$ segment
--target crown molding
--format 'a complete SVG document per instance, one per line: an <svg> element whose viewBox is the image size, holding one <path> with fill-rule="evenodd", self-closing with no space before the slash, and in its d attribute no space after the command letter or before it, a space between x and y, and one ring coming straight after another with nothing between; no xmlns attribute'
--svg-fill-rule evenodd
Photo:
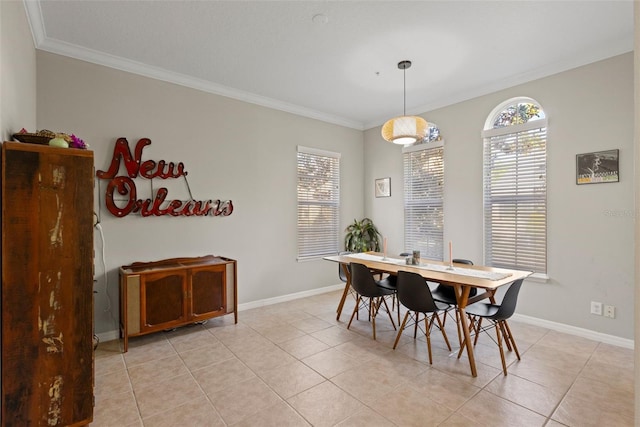
<svg viewBox="0 0 640 427"><path fill-rule="evenodd" d="M316 120L357 130L366 130L381 126L388 118L382 118L363 123L251 93L228 87L127 59L48 38L45 29L39 0L23 0L36 49L41 50L154 79L187 87L201 91L269 108ZM504 79L497 80L479 87L450 95L407 111L408 115L423 115L431 111L509 88L633 51L633 42L622 40L591 49L583 55L565 60Z"/></svg>
<svg viewBox="0 0 640 427"><path fill-rule="evenodd" d="M142 76L175 84L205 92L257 105L328 123L358 130L364 130L363 123L355 121L262 96L228 87L149 65L64 42L48 38L46 34L39 0L24 0L24 4L36 49L131 73Z"/></svg>
<svg viewBox="0 0 640 427"><path fill-rule="evenodd" d="M581 56L571 58L552 64L503 79L497 80L471 90L459 92L407 111L407 115L421 115L428 121L424 115L430 111L510 88L522 84L574 69L634 51L633 43L621 39L615 43L597 49L593 49ZM364 124L365 130L383 125L388 118L370 121Z"/></svg>
<svg viewBox="0 0 640 427"><path fill-rule="evenodd" d="M23 0L23 3L30 28L34 42L35 47L38 48L39 45L46 37L42 15L40 6L40 2L37 0Z"/></svg>
<svg viewBox="0 0 640 427"><path fill-rule="evenodd" d="M58 41L45 38L36 47L40 50L96 64L146 77L171 83L213 94L261 106L328 123L358 130L365 130L362 123L284 102L217 84L160 68L97 51Z"/></svg>

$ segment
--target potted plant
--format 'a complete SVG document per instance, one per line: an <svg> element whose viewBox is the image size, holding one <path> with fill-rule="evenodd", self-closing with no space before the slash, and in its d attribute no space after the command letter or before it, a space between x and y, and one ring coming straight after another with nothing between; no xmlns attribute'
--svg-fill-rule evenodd
<svg viewBox="0 0 640 427"><path fill-rule="evenodd" d="M346 251L355 252L380 251L380 238L381 234L373 223L371 219L365 218L360 221L356 220L345 229L346 234L344 242Z"/></svg>

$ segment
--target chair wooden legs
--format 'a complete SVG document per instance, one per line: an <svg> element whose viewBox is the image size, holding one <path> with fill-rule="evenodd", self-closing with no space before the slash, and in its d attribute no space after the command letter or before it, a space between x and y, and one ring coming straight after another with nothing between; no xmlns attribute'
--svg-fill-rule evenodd
<svg viewBox="0 0 640 427"><path fill-rule="evenodd" d="M475 334L474 343L474 347L477 344L478 338L480 334L482 322L484 320L480 317L474 327L474 320L472 319L470 323L470 330L474 328Z"/></svg>
<svg viewBox="0 0 640 427"><path fill-rule="evenodd" d="M520 360L520 356L518 351L514 340L509 327L506 321L503 320L501 321L494 322L501 358L504 376L508 375L507 374L507 370L503 347L502 346L502 338L503 338L509 350L514 349L518 360Z"/></svg>
<svg viewBox="0 0 640 427"><path fill-rule="evenodd" d="M357 317L362 303L362 306L366 306L368 311L368 320L372 322L373 335L373 339L376 340L376 327L375 320L381 305L384 304L386 310L393 327L396 331L396 326L388 306L384 297L363 297L358 295L354 308L347 327L348 330L352 323L354 317Z"/></svg>
<svg viewBox="0 0 640 427"><path fill-rule="evenodd" d="M499 323L503 337L507 338L510 334L508 333L505 327L506 325L506 321L501 321L503 322L499 322ZM514 350L512 349L511 340L509 339L505 339L505 343L509 351L510 351Z"/></svg>
<svg viewBox="0 0 640 427"><path fill-rule="evenodd" d="M510 342L516 355L518 360L521 360L521 358L517 347L514 339L507 321L505 320L506 321L502 321L503 325L507 332L506 336L507 338L507 342Z"/></svg>
<svg viewBox="0 0 640 427"><path fill-rule="evenodd" d="M375 313L373 306L375 306L374 298L370 298L369 301L369 317L371 320L373 332L373 339L376 340L376 326L375 321L377 312L379 308L379 302L375 308Z"/></svg>
<svg viewBox="0 0 640 427"><path fill-rule="evenodd" d="M399 328L398 333L395 340L393 347L393 349L396 349L398 343L406 324L408 318L411 312L409 311L407 311L405 315L401 325Z"/></svg>
<svg viewBox="0 0 640 427"><path fill-rule="evenodd" d="M395 331L396 329L396 328L395 324L391 315L391 311L390 311L385 298L383 297L379 297L379 300L377 306L376 313L376 315L378 311L381 304L382 303L384 303L385 307L386 310L389 316L389 318ZM399 319L399 314L398 316L398 321Z"/></svg>
<svg viewBox="0 0 640 427"><path fill-rule="evenodd" d="M482 328L482 318L475 318L471 316L470 317L469 331L474 333L474 347L477 343L478 337L481 331L487 332L488 329L495 328L496 334L496 342L499 348L504 375L507 376L507 368L503 345L503 340L509 351L514 351L519 361L521 358L509 326L506 320L495 321L491 320L492 325L484 328ZM458 353L458 358L460 358L464 349L462 346Z"/></svg>
<svg viewBox="0 0 640 427"><path fill-rule="evenodd" d="M348 324L347 329L349 329L352 323L353 319L359 311L361 304L365 305L367 307L369 320L372 322L373 335L373 339L376 340L376 336L375 317L380 304L376 304L374 298L368 298L369 301L363 300L362 296L358 295L354 309L351 316Z"/></svg>
<svg viewBox="0 0 640 427"><path fill-rule="evenodd" d="M359 310L360 306L360 302L361 298L359 295L356 300L355 306L349 321L347 328L348 329L350 328L352 321L354 317Z"/></svg>
<svg viewBox="0 0 640 427"><path fill-rule="evenodd" d="M434 316L438 323L438 326L442 333L446 344L447 344L448 350L451 352L452 348L448 339L448 337L444 328L444 322L441 321L439 316L438 313L434 313L431 320L432 324Z"/></svg>
<svg viewBox="0 0 640 427"><path fill-rule="evenodd" d="M432 352L431 347L430 328L431 324L432 326L433 320L429 321L429 320L426 315L424 318L425 328L426 332L425 332L427 344L429 360L429 363L432 364Z"/></svg>
<svg viewBox="0 0 640 427"><path fill-rule="evenodd" d="M434 321L437 321L438 327L441 331L448 348L451 352L451 347L443 323L437 313L433 313L430 317L424 314L425 333L429 357L429 363L432 364L432 359L431 340L430 333L434 323ZM417 336L417 328L420 321L420 312L415 312L407 311L399 328L393 347L393 349L396 349L400 338L406 326L407 321L410 315L414 321L414 340Z"/></svg>
<svg viewBox="0 0 640 427"><path fill-rule="evenodd" d="M495 322L494 324L497 337L497 341L500 353L502 366L503 368L503 372L506 377L507 374L507 369L506 364L503 347L502 345L501 330L502 329L499 324L501 322Z"/></svg>
<svg viewBox="0 0 640 427"><path fill-rule="evenodd" d="M446 320L448 316L452 316L451 311L455 312L455 318L454 320L456 324L458 339L459 343L459 347L462 347L464 341L463 334L460 323L459 318L459 312L457 306L452 306L452 307L444 311L442 322L443 327L446 326Z"/></svg>

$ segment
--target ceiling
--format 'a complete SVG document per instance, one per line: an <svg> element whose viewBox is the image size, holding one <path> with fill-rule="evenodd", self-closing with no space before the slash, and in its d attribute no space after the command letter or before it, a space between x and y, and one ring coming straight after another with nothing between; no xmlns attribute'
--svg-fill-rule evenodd
<svg viewBox="0 0 640 427"><path fill-rule="evenodd" d="M404 113L403 74L396 64L406 58L414 63L406 72L406 113L417 114L633 50L633 1L487 1L483 0L463 1L201 1L26 0L25 4L37 48L56 53L356 129L367 129L382 124L386 119Z"/></svg>

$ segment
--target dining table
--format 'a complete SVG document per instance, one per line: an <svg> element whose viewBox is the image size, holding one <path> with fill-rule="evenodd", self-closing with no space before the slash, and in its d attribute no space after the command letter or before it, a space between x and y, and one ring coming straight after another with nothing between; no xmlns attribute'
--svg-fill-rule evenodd
<svg viewBox="0 0 640 427"><path fill-rule="evenodd" d="M377 252L364 252L327 256L322 259L339 263L347 278L337 310L337 320L339 320L346 299L350 289L350 277L348 265L353 262L363 264L375 273L395 275L400 271L406 271L419 274L429 283L451 285L455 292L459 320L463 335L461 346L465 346L472 376L477 377L477 371L472 343L465 308L470 304L487 298L495 304L495 295L498 289L517 280L525 278L531 275L531 271L501 268L477 265L470 265L420 258L416 264L410 264L413 258L390 257L383 253ZM474 287L478 289L476 296L470 297L470 290Z"/></svg>

